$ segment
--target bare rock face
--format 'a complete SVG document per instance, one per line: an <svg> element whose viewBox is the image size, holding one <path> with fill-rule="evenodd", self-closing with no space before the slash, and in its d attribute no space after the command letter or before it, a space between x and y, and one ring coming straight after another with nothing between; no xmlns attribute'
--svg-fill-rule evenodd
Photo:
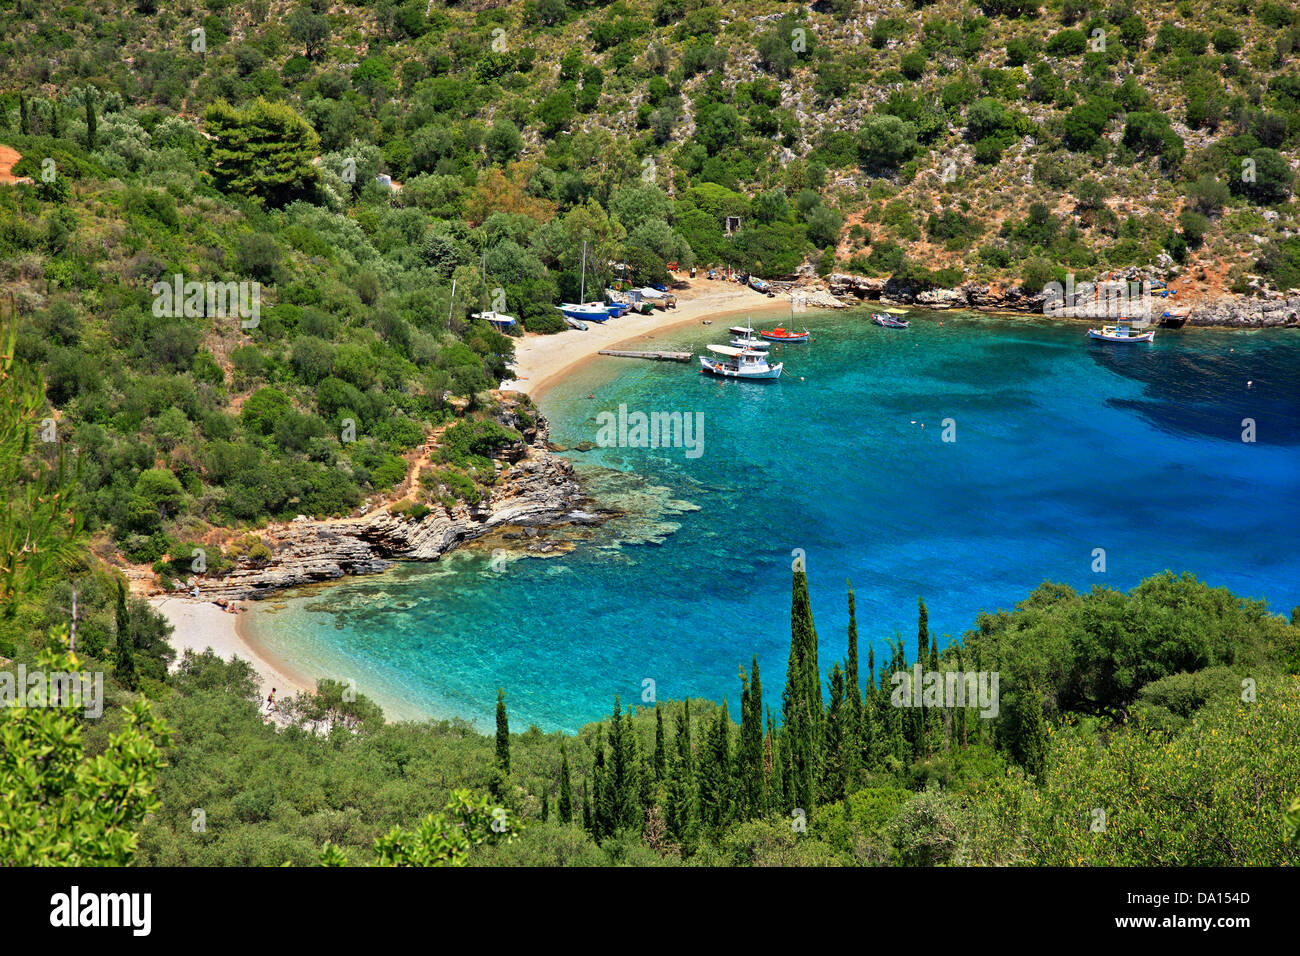
<svg viewBox="0 0 1300 956"><path fill-rule="evenodd" d="M533 528L569 524L595 524L604 519L592 510L569 463L545 449L548 427L540 415L537 426L524 432L534 443L519 446L517 460L506 470L477 506L459 504L449 512L440 508L419 520L392 514L384 508L367 517L322 521L296 521L272 531L275 542L272 560L263 568L239 568L220 580L198 582L202 597L209 600L258 599L285 588L357 574L379 573L392 565L394 559L434 560L464 543L503 527Z"/></svg>
<svg viewBox="0 0 1300 956"><path fill-rule="evenodd" d="M1199 303L1191 309L1188 319L1188 325L1239 327L1275 327L1300 326L1300 295L1290 295L1285 298L1269 300L1251 298L1227 297L1218 300Z"/></svg>
<svg viewBox="0 0 1300 956"><path fill-rule="evenodd" d="M1040 292L1029 292L1019 287L996 289L969 282L954 288L934 288L890 278L872 277L835 273L828 278L829 291L834 295L865 300L889 299L896 302L930 308L948 309L952 308L997 311L1042 312L1045 295Z"/></svg>

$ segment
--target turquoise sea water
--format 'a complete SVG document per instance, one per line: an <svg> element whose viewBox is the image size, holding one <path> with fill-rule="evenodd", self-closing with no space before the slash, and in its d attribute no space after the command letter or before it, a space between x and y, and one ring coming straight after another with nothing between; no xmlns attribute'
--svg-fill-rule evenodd
<svg viewBox="0 0 1300 956"><path fill-rule="evenodd" d="M499 539L441 560L266 603L248 618L257 641L305 675L353 679L393 717L462 716L489 729L498 685L507 689L513 728L572 729L609 713L614 695L641 704L651 685L658 699L703 696L738 703L738 668L757 654L769 703L778 704L788 646L790 567L796 548L805 554L824 666L845 653L846 578L856 589L860 634L880 652L896 631L914 642L917 595L926 597L933 631L957 638L981 609L1010 608L1045 578L1086 590L1097 583L1126 589L1160 569L1186 570L1285 612L1300 602L1300 552L1295 542L1300 496L1300 338L1289 332L1160 332L1153 347L1089 343L1080 324L917 312L908 331L881 330L856 311L800 316L815 335L811 345L774 347L787 372L777 384L727 382L701 376L693 366L601 358L558 385L542 402L558 444L596 441L601 411L678 412L703 415L703 445L697 458L680 448L602 448L570 455L601 501L628 513L598 529L547 535L572 549L551 558L514 560L495 572L488 558ZM658 345L693 349L724 340L725 322L664 333ZM1246 418L1255 420L1256 442L1241 440ZM1105 550L1105 573L1092 571L1097 548Z"/></svg>

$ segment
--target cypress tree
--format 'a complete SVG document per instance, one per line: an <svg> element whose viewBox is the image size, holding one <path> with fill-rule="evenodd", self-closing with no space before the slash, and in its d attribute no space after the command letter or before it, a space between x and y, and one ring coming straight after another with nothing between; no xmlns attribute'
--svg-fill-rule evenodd
<svg viewBox="0 0 1300 956"><path fill-rule="evenodd" d="M128 690L135 690L139 687L134 658L134 644L126 602L126 589L124 584L119 581L116 605L116 640L114 664L114 671L118 681Z"/></svg>
<svg viewBox="0 0 1300 956"><path fill-rule="evenodd" d="M845 698L847 706L845 734L845 739L849 741L860 741L862 732L862 696L859 671L858 634L857 629L855 595L850 582L848 593L849 618L848 631L848 646L845 667Z"/></svg>
<svg viewBox="0 0 1300 956"><path fill-rule="evenodd" d="M87 130L87 148L92 151L95 149L97 137L97 117L95 105L95 91L93 87L87 87L85 94L85 115Z"/></svg>
<svg viewBox="0 0 1300 956"><path fill-rule="evenodd" d="M844 798L856 777L858 740L849 723L849 700L844 672L837 661L833 667L830 679L830 702L827 715L826 750L822 784L822 791L827 801L833 802Z"/></svg>
<svg viewBox="0 0 1300 956"><path fill-rule="evenodd" d="M707 737L705 756L699 771L699 803L701 820L707 827L720 828L730 822L730 794L730 721L725 698Z"/></svg>
<svg viewBox="0 0 1300 956"><path fill-rule="evenodd" d="M666 743L662 707L660 703L656 702L655 712L656 718L656 736L652 767L653 779L656 784L665 779L667 768L667 760Z"/></svg>
<svg viewBox="0 0 1300 956"><path fill-rule="evenodd" d="M942 704L938 710L932 708L927 726L927 733L931 742L937 741L942 745L944 723L948 715ZM940 659L937 644L937 636L932 633L928 656L928 669L932 672L939 673Z"/></svg>
<svg viewBox="0 0 1300 956"><path fill-rule="evenodd" d="M788 805L779 737L780 733L772 710L769 706L766 710L767 732L764 748L765 776L767 782L766 803L766 811L785 814Z"/></svg>
<svg viewBox="0 0 1300 956"><path fill-rule="evenodd" d="M20 94L19 101L20 133L25 136L30 135L30 120L27 100L24 94Z"/></svg>
<svg viewBox="0 0 1300 956"><path fill-rule="evenodd" d="M1015 691L997 724L997 737L999 745L1004 749L1030 774L1040 775L1044 768L1047 744L1046 724L1043 715L1042 694L1033 678L1025 672L1014 677Z"/></svg>
<svg viewBox="0 0 1300 956"><path fill-rule="evenodd" d="M681 714L677 714L673 767L669 782L666 805L667 822L669 831L674 838L685 841L692 835L695 817L694 805L696 789L693 748L691 742L689 700L685 700Z"/></svg>
<svg viewBox="0 0 1300 956"><path fill-rule="evenodd" d="M928 611L923 598L918 597L918 646L917 663L924 663L928 655L930 643L928 627Z"/></svg>
<svg viewBox="0 0 1300 956"><path fill-rule="evenodd" d="M492 786L493 793L499 799L503 798L507 781L510 773L510 746L508 722L503 688L499 688L496 709L496 772Z"/></svg>
<svg viewBox="0 0 1300 956"><path fill-rule="evenodd" d="M637 772L639 766L635 736L631 723L631 712L622 714L620 699L616 694L609 735L610 751L603 798L598 805L598 810L603 813L608 832L639 825L639 811L641 796Z"/></svg>
<svg viewBox="0 0 1300 956"><path fill-rule="evenodd" d="M549 803L548 792L544 786L541 795L542 800L541 813L541 819L543 823L547 822L549 819Z"/></svg>
<svg viewBox="0 0 1300 956"><path fill-rule="evenodd" d="M793 578L791 616L791 642L783 701L784 734L789 753L787 783L795 806L809 812L814 803L824 714L817 655L817 642L805 572L795 570Z"/></svg>
<svg viewBox="0 0 1300 956"><path fill-rule="evenodd" d="M572 822L572 800L570 767L567 755L567 748L563 742L561 748L562 760L560 778L560 789L557 808L561 822L568 824Z"/></svg>
<svg viewBox="0 0 1300 956"><path fill-rule="evenodd" d="M761 682L756 654L752 660L752 684L742 669L742 719L737 759L735 763L735 790L738 800L737 810L743 819L752 819L765 813L765 780L762 701L761 696Z"/></svg>
<svg viewBox="0 0 1300 956"><path fill-rule="evenodd" d="M614 820L614 798L607 768L603 725L598 725L592 776L594 833L599 840L612 832Z"/></svg>
<svg viewBox="0 0 1300 956"><path fill-rule="evenodd" d="M967 746L967 708L962 708L957 710L954 716L954 720L960 722L960 744L963 749ZM957 666L958 671L964 673L964 662L961 642L956 644ZM957 737L956 726L954 723L954 741Z"/></svg>
<svg viewBox="0 0 1300 956"><path fill-rule="evenodd" d="M904 761L910 757L913 727L911 709L892 706L892 683L891 674L907 669L902 636L897 636L890 640L891 657L889 666L883 669L879 695L880 709L885 725L885 748L887 753L891 753L898 759Z"/></svg>
<svg viewBox="0 0 1300 956"><path fill-rule="evenodd" d="M60 121L60 111L58 102L51 99L49 111L50 115L51 136L54 138L59 138L61 134Z"/></svg>
<svg viewBox="0 0 1300 956"><path fill-rule="evenodd" d="M638 793L637 820L644 820L656 802L657 790L656 780L653 765L653 757L651 753L645 753L639 760L637 766L637 778L639 785Z"/></svg>
<svg viewBox="0 0 1300 956"><path fill-rule="evenodd" d="M619 744L619 755L615 762L617 824L619 828L632 828L640 831L642 824L641 810L644 797L643 786L642 761L633 725L633 713L630 707L623 715Z"/></svg>
<svg viewBox="0 0 1300 956"><path fill-rule="evenodd" d="M926 668L930 649L930 637L928 629L928 610L923 599L918 596L918 649L916 661L922 668ZM922 703L913 715L913 745L914 753L919 756L928 753L927 728L930 719L922 697Z"/></svg>
<svg viewBox="0 0 1300 956"><path fill-rule="evenodd" d="M594 835L594 822L590 800L587 791L585 784L583 790L583 801L582 806L583 822L583 826L586 831Z"/></svg>
<svg viewBox="0 0 1300 956"><path fill-rule="evenodd" d="M877 734L878 722L876 718L877 696L874 662L874 650L869 644L868 651L867 682L860 705L860 766L869 769L874 766L878 749Z"/></svg>

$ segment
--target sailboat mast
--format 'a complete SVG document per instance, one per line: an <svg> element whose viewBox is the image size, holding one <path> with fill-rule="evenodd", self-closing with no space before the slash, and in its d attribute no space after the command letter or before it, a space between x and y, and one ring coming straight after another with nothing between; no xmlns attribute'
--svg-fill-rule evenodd
<svg viewBox="0 0 1300 956"><path fill-rule="evenodd" d="M582 273L579 302L580 304L585 302L585 264L587 248L587 242L584 241L582 265Z"/></svg>

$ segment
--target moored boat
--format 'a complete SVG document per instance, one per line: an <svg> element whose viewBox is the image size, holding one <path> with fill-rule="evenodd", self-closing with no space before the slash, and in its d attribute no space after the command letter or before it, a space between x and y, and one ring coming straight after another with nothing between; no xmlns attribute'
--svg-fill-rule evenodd
<svg viewBox="0 0 1300 956"><path fill-rule="evenodd" d="M784 364L769 365L767 355L761 351L731 346L708 345L708 349L720 358L701 356L702 372L726 378L766 381L774 380L780 377Z"/></svg>
<svg viewBox="0 0 1300 956"><path fill-rule="evenodd" d="M889 315L881 313L873 313L871 316L873 322L878 325L888 328L900 328L905 329L909 327L909 322L906 320L901 320Z"/></svg>
<svg viewBox="0 0 1300 956"><path fill-rule="evenodd" d="M767 352L770 348L770 343L757 337L755 330L750 326L741 326L735 325L728 328L731 335L730 343L733 347L757 350Z"/></svg>
<svg viewBox="0 0 1300 956"><path fill-rule="evenodd" d="M794 332L781 327L771 330L764 330L760 332L761 338L771 341L791 343L807 343L810 338L810 333L806 328L801 332Z"/></svg>
<svg viewBox="0 0 1300 956"><path fill-rule="evenodd" d="M1144 331L1134 330L1130 323L1120 322L1117 326L1103 326L1100 330L1091 328L1087 331L1089 338L1104 341L1121 343L1154 342L1155 330Z"/></svg>

